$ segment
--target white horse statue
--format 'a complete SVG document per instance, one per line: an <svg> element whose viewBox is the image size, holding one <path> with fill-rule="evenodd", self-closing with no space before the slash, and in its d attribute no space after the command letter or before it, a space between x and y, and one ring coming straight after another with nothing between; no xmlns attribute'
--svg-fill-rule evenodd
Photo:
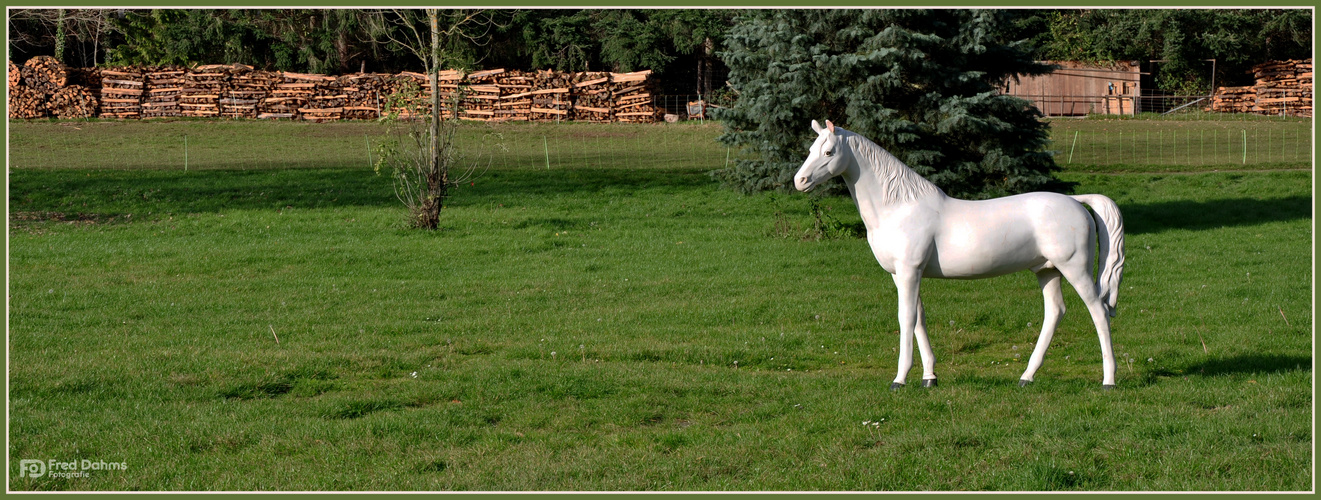
<svg viewBox="0 0 1321 500"><path fill-rule="evenodd" d="M1057 325L1065 310L1060 280L1062 276L1070 282L1088 308L1096 328L1103 357L1103 387L1109 389L1115 386L1116 365L1111 343L1109 317L1114 316L1124 262L1123 223L1116 203L1099 194L1069 196L1055 193L1037 192L980 201L954 200L881 147L862 136L834 126L829 120L823 128L813 119L811 126L819 134L795 178L796 189L806 192L830 178L842 175L859 209L866 228L868 242L879 265L892 274L897 288L900 335L898 373L890 389L902 388L912 364L913 338L917 339L923 366L923 386L936 386L933 354L929 343L919 285L922 277L964 279L988 278L1028 269L1036 274L1044 296L1045 312L1040 335L1019 386L1029 385L1040 366ZM1091 271L1099 240L1100 276L1094 283ZM1082 204L1092 206L1094 218Z"/></svg>

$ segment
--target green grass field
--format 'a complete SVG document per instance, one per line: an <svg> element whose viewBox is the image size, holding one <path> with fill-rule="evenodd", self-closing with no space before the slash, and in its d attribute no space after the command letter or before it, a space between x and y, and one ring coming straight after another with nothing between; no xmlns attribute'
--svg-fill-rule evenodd
<svg viewBox="0 0 1321 500"><path fill-rule="evenodd" d="M1055 152L1057 163L1072 171L1103 172L1172 172L1245 169L1256 170L1308 168L1311 163L1311 119L1259 117L1244 115L1245 119L1233 120L1192 119L1195 117L1160 117L1092 118L1084 119L1058 118L1051 120L1052 129L1050 149Z"/></svg>
<svg viewBox="0 0 1321 500"><path fill-rule="evenodd" d="M1312 175L1310 161L1237 172L1211 172L1221 166L1180 165L1181 174L1134 173L1136 166L1091 164L1061 174L1081 191L1109 194L1126 218L1128 258L1113 336L1120 361L1118 390L1103 392L1096 335L1076 294L1066 291L1068 310L1034 386L1016 386L1043 316L1035 278L1026 273L979 281L923 281L923 292L942 386L889 391L898 353L894 286L861 239L800 238L812 225L807 194L745 196L717 188L706 172L725 161L711 125L652 126L526 125L467 128L465 141L500 134L508 150L484 176L457 190L435 234L401 229L405 215L386 178L371 173L365 144L382 130L376 124L212 123L10 123L9 489L26 490L975 490L1300 491L1312 488ZM87 479L18 477L21 459L124 462L128 470L93 471ZM847 225L860 221L850 199L824 198L825 211ZM189 172L164 138L190 136Z"/></svg>

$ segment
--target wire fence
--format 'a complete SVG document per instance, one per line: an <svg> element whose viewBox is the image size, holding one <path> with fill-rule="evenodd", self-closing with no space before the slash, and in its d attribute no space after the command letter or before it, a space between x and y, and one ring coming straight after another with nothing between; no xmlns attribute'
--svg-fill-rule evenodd
<svg viewBox="0 0 1321 500"><path fill-rule="evenodd" d="M1157 92L1141 96L1119 95L1020 94L1015 96L1030 100L1046 117L1075 117L1099 115L1132 116L1151 114L1219 121L1236 121L1257 120L1264 116L1282 119L1312 116L1311 89L1275 88L1271 89L1254 89L1245 94L1193 95L1170 94Z"/></svg>
<svg viewBox="0 0 1321 500"><path fill-rule="evenodd" d="M42 122L20 126L10 124L10 167L15 168L200 169L219 168L371 168L379 156L378 148L386 132L384 125L373 122L349 122L318 124L293 123L184 121L172 125L144 122ZM1165 171L1176 166L1251 166L1305 168L1313 161L1312 119L1202 112L1163 115L1066 117L1052 117L1049 149L1060 166L1163 166ZM646 124L565 122L557 123L466 123L459 129L458 150L475 157L495 168L561 169L568 168L617 169L721 169L739 159L740 151L716 141L725 128L711 119L696 119ZM687 106L694 96L666 96L659 102Z"/></svg>
<svg viewBox="0 0 1321 500"><path fill-rule="evenodd" d="M1311 121L1306 119L1273 120L1259 117L1254 120L1192 120L1186 119L1088 120L1052 119L1051 143L1048 148L1061 166L1078 165L1102 165L1205 166L1209 165L1240 166L1291 165L1302 167L1310 165L1312 160L1312 140Z"/></svg>
<svg viewBox="0 0 1321 500"><path fill-rule="evenodd" d="M723 131L722 126L712 121L689 120L680 123L624 124L561 123L557 125L527 124L508 124L492 127L486 126L464 127L457 141L460 150L486 152L491 165L496 168L525 168L551 171L559 169L716 169L725 167L737 152L715 140Z"/></svg>

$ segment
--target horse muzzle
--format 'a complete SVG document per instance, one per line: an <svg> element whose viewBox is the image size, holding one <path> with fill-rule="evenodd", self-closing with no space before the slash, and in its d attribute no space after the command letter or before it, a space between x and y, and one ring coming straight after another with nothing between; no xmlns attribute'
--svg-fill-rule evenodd
<svg viewBox="0 0 1321 500"><path fill-rule="evenodd" d="M795 178L795 188L801 192L808 192L814 188L817 183L812 180L809 176L803 175L805 176L799 176Z"/></svg>

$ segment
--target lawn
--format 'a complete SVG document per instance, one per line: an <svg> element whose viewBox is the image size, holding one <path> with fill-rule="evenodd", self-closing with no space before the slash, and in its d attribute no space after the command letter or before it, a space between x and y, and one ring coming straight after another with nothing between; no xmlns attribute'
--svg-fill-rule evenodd
<svg viewBox="0 0 1321 500"><path fill-rule="evenodd" d="M1113 196L1126 218L1128 258L1113 336L1120 363L1118 389L1103 392L1096 335L1076 294L1066 290L1067 313L1033 386L1016 385L1042 320L1040 291L1029 273L976 281L923 281L924 297L941 386L890 391L897 355L894 285L859 238L814 238L807 194L743 196L717 187L706 172L725 161L713 125L599 126L577 124L468 127L464 140L503 142L506 148L485 174L457 190L436 233L407 230L387 177L374 176L366 158L378 124L180 123L10 122L9 454L12 465L22 459L123 462L128 470L93 471L88 478L21 477L11 464L11 490L985 490L1296 491L1312 489L1312 177L1306 163L1231 173L1190 164L1174 175L1093 164L1061 173L1077 190ZM860 221L850 199L823 198L824 211L847 226ZM189 170L164 150L185 133L190 137ZM227 136L228 150L192 151Z"/></svg>
<svg viewBox="0 0 1321 500"><path fill-rule="evenodd" d="M1177 172L1219 170L1259 170L1309 168L1311 163L1312 121L1308 118L1288 118L1241 115L1240 119L1209 119L1205 113L1192 116L1170 117L1165 116L1064 118L1052 119L1050 150L1054 151L1057 163L1073 171L1104 172Z"/></svg>

